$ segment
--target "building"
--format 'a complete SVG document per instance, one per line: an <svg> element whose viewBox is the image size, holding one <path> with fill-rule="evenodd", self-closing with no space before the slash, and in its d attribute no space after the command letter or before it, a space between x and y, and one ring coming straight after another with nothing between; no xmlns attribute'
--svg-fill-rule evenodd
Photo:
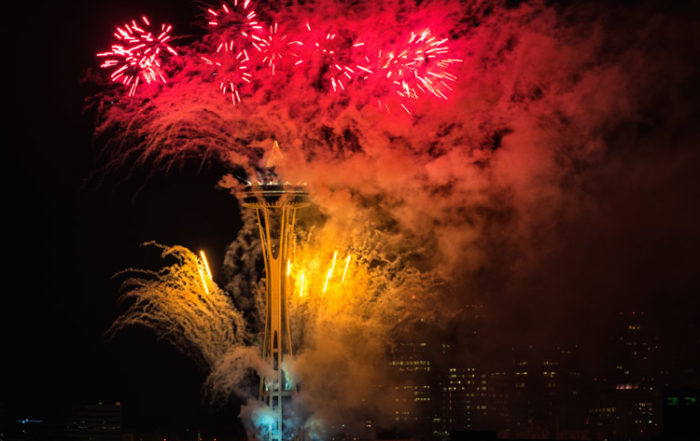
<svg viewBox="0 0 700 441"><path fill-rule="evenodd" d="M649 331L647 324L647 317L643 311L618 312L613 333L614 360L603 375L594 379L595 386L594 401L589 414L591 433L598 438L623 439L649 439L661 430L661 397L662 381L658 355L660 348L659 338Z"/></svg>
<svg viewBox="0 0 700 441"><path fill-rule="evenodd" d="M671 441L688 441L700 439L700 403L698 402L700 398L700 389L685 388L683 389L676 389L667 391L664 395L663 406L663 423L662 438Z"/></svg>
<svg viewBox="0 0 700 441"><path fill-rule="evenodd" d="M120 441L122 436L122 408L120 402L110 403L99 402L76 406L72 412L67 416L62 431L65 439L69 440L84 441Z"/></svg>
<svg viewBox="0 0 700 441"><path fill-rule="evenodd" d="M650 439L661 430L661 391L664 384L659 356L660 340L648 329L645 315L642 311L616 314L614 327L609 332L612 355L604 354L600 358L607 364L597 376L584 372L585 360L578 344L543 347L532 345L513 347L510 360L494 361L469 358L469 347L457 347L451 343L435 343L436 338L397 344L391 351L390 364L396 373L394 406L391 410L398 435L410 434L413 438L445 440L455 433L497 433L500 438L521 439Z"/></svg>
<svg viewBox="0 0 700 441"><path fill-rule="evenodd" d="M393 386L394 408L392 409L395 429L398 433L416 433L427 437L431 433L435 402L434 398L436 373L433 368L434 358L430 352L430 348L427 342L404 342L395 345L390 351L390 366L396 374L396 380Z"/></svg>

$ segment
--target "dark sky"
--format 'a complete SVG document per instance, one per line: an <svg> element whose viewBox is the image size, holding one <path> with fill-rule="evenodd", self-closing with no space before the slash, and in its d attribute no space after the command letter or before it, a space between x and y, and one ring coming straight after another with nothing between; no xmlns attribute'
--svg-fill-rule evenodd
<svg viewBox="0 0 700 441"><path fill-rule="evenodd" d="M223 171L193 163L167 173L140 166L102 173L98 146L92 142L92 114L83 115L84 97L91 93L90 85L80 84L87 68L96 66L95 54L105 43L104 33L115 23L127 19L117 15L169 10L169 18L182 30L189 26L190 2L175 8L172 2L92 2L88 1L54 2L42 1L31 4L14 4L12 30L4 30L5 40L14 42L13 59L5 101L11 114L4 148L7 153L5 193L11 203L3 210L8 221L6 246L8 287L2 296L2 377L0 381L0 399L12 415L39 416L68 403L88 401L121 401L125 406L127 426L146 428L157 426L175 428L237 422L236 408L213 409L204 405L200 389L205 374L190 360L145 330L127 331L108 342L103 334L120 310L117 301L119 283L110 277L126 267L154 267L160 263L156 253L138 246L148 240L206 250L216 274L227 244L234 238L238 225L236 200L215 186Z"/></svg>
<svg viewBox="0 0 700 441"><path fill-rule="evenodd" d="M104 333L119 312L119 282L111 278L117 271L130 267L156 267L160 261L153 251L138 247L140 243L152 240L207 251L216 280L227 244L233 240L240 222L235 199L215 186L224 170L214 165L193 163L166 172L139 166L101 172L100 146L92 138L93 114L83 114L84 98L95 90L80 81L88 68L98 65L93 55L105 46L105 31L136 14L157 12L182 30L196 32L192 26L193 2L111 1L34 2L13 5L11 29L4 29L4 42L12 42L12 63L6 64L5 103L11 114L6 130L10 135L3 146L10 159L5 164L6 219L5 276L8 282L2 294L2 358L4 367L0 387L0 398L7 408L29 417L65 403L87 401L121 401L125 406L127 428L188 427L237 422L235 405L216 410L204 404L200 387L206 375L194 363L148 331L134 328L107 342ZM590 232L587 225L572 225L572 244L587 241L580 232L590 233L590 241L621 237L616 224ZM688 194L667 205L683 210L683 219L697 219L698 209L687 209ZM690 251L675 257L684 274L699 259ZM653 218L674 217L675 213L655 213L652 203L640 205L640 213L653 212ZM679 245L664 242L662 233L652 249L676 251ZM697 295L697 287L686 283L679 289L686 290L680 299ZM625 238L609 243L624 257ZM633 229L644 222L635 217L623 220ZM584 253L579 260L572 256L569 272L588 257ZM690 191L698 189L691 177L685 177ZM652 259L650 266L640 266L639 272L654 272ZM659 286L673 286L673 280L659 280ZM654 198L674 199L641 189ZM596 313L594 305L586 305L587 313ZM695 315L687 310L684 319ZM558 290L550 285L542 290ZM621 199L630 192L621 191Z"/></svg>

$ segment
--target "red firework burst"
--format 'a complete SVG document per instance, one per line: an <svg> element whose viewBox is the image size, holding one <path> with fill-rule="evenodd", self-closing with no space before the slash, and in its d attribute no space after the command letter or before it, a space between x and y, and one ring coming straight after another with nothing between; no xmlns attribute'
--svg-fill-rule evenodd
<svg viewBox="0 0 700 441"><path fill-rule="evenodd" d="M356 62L352 62L352 51L357 48L361 48L365 46L365 42L355 42L350 46L352 47L345 51L349 54L345 60L332 63L329 68L329 75L331 84L333 91L344 90L347 84L359 78L365 78L374 72L369 68L366 58L361 58Z"/></svg>
<svg viewBox="0 0 700 441"><path fill-rule="evenodd" d="M234 41L232 40L227 43L221 43L218 47L216 53L211 57L201 57L207 64L216 68L213 74L219 81L219 91L224 95L230 97L233 106L241 102L241 87L252 82L252 76L249 63L250 59L245 49L237 51L234 48Z"/></svg>
<svg viewBox="0 0 700 441"><path fill-rule="evenodd" d="M424 96L431 95L441 99L446 99L457 77L452 72L456 64L463 60L449 57L448 39L438 39L427 28L420 32L412 32L406 39L406 43L391 50L361 47L353 57L355 67L359 70L372 89L371 94L380 110L390 112L392 107L399 106L408 114L412 114L410 102Z"/></svg>
<svg viewBox="0 0 700 441"><path fill-rule="evenodd" d="M248 38L255 33L263 30L263 27L257 19L257 15L252 6L250 0L234 0L231 7L224 2L221 7L215 10L211 8L207 10L209 17L208 25L213 28L223 29L226 34L224 38L241 35Z"/></svg>
<svg viewBox="0 0 700 441"><path fill-rule="evenodd" d="M162 61L167 52L177 56L177 52L167 43L171 38L170 31L173 29L171 25L162 24L158 35L149 30L150 22L146 16L142 16L140 22L133 20L121 27L117 27L114 36L120 41L111 46L111 51L98 53L97 57L104 57L105 61L101 64L101 68L115 68L111 75L111 79L115 82L120 82L129 88L128 96L133 96L139 84L145 81L148 85L159 80L166 84L166 79L162 67Z"/></svg>
<svg viewBox="0 0 700 441"><path fill-rule="evenodd" d="M312 42L310 45L312 50L320 54L327 56L334 56L340 49L337 44L341 40L336 32L321 33L314 38L312 38ZM307 22L305 26L308 32L311 33L312 29L310 23Z"/></svg>
<svg viewBox="0 0 700 441"><path fill-rule="evenodd" d="M291 41L286 34L280 33L278 23L275 23L269 27L269 32L263 37L252 35L252 44L262 57L261 62L271 68L272 75L275 75L277 65L283 62L288 62L293 61L293 65L300 65L303 61L293 49L296 46L303 46L302 41Z"/></svg>
<svg viewBox="0 0 700 441"><path fill-rule="evenodd" d="M311 59L317 58L325 69L324 82L335 92L345 90L347 84L359 76L363 76L364 72L352 63L352 49L357 46L362 46L364 43L359 43L351 44L350 40L343 37L335 31L329 30L322 32L313 32L311 26L307 21L306 26L309 36L307 39L308 45L307 56Z"/></svg>
<svg viewBox="0 0 700 441"><path fill-rule="evenodd" d="M447 99L447 95L452 89L451 84L458 78L450 72L455 64L463 61L456 58L449 58L448 38L440 39L431 34L431 30L427 28L417 34L412 32L405 47L399 50L379 55L381 74L394 85L396 94L403 98L416 99L420 96L430 94L441 99ZM410 114L410 110L402 103L404 110Z"/></svg>

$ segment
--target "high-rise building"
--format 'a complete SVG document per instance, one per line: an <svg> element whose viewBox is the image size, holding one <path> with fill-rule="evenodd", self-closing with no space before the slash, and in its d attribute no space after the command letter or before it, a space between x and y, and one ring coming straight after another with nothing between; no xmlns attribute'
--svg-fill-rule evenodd
<svg viewBox="0 0 700 441"><path fill-rule="evenodd" d="M658 355L660 348L659 338L653 334L647 326L647 318L644 312L634 311L630 312L619 312L616 318L613 335L614 359L606 373L595 379L596 387L595 397L589 417L592 431L599 436L615 439L639 439L650 438L661 429L661 382Z"/></svg>
<svg viewBox="0 0 700 441"><path fill-rule="evenodd" d="M696 440L700 439L700 389L688 388L668 390L664 395L663 406L663 439L671 441L683 441Z"/></svg>
<svg viewBox="0 0 700 441"><path fill-rule="evenodd" d="M512 377L506 369L499 370L489 369L478 374L476 392L478 398L475 402L475 407L477 407L474 418L474 429L485 431L499 431L501 432L510 427L510 404L512 393Z"/></svg>
<svg viewBox="0 0 700 441"><path fill-rule="evenodd" d="M443 342L440 346L440 355L442 359L437 368L436 375L437 382L434 393L435 401L433 420L433 434L436 439L447 439L451 433L459 431L467 431L472 429L472 407L475 371L474 367L465 367L455 357L455 346Z"/></svg>
<svg viewBox="0 0 700 441"><path fill-rule="evenodd" d="M111 403L97 402L75 406L74 410L67 416L65 424L63 428L63 438L78 441L120 441L122 437L122 408L120 402Z"/></svg>
<svg viewBox="0 0 700 441"><path fill-rule="evenodd" d="M660 381L658 367L656 363L659 350L659 339L648 331L644 312L634 311L627 313L621 312L618 317L617 344L615 371L611 377L615 385L614 399L620 418L618 426L622 436L637 436L645 434L652 434L660 430L659 418L661 401Z"/></svg>
<svg viewBox="0 0 700 441"><path fill-rule="evenodd" d="M404 433L412 432L427 435L431 432L433 409L435 405L434 395L435 373L433 367L434 359L431 354L429 345L425 342L403 342L395 345L390 351L390 365L396 374L396 380L393 386L394 405L392 409L395 429L399 432Z"/></svg>
<svg viewBox="0 0 700 441"><path fill-rule="evenodd" d="M461 347L451 343L434 343L437 339L433 338L421 343L399 343L391 354L391 365L397 372L396 399L393 411L396 426L415 437L424 437L429 422L433 439L444 440L454 433L477 433L497 432L499 437L515 439L648 439L661 429L660 403L661 382L658 355L660 348L659 340L647 327L645 313L631 312L618 315L617 328L608 332L615 347L613 358L607 355L600 358L610 365L608 371L594 377L584 370L590 360L584 360L581 348L578 344L543 347L532 345L513 348L511 361L502 361L472 359L468 349L469 343Z"/></svg>
<svg viewBox="0 0 700 441"><path fill-rule="evenodd" d="M558 346L551 348L536 348L532 346L515 350L512 367L512 393L510 397L508 433L515 437L533 437L578 439L587 436L586 419L588 407L582 393L585 382L580 366L579 345L572 346Z"/></svg>

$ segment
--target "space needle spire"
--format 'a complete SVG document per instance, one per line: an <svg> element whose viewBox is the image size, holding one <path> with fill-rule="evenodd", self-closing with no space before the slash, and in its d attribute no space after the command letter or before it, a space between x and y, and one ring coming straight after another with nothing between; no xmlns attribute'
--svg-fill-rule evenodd
<svg viewBox="0 0 700 441"><path fill-rule="evenodd" d="M259 231L265 267L266 283L266 313L264 339L262 349L263 360L271 367L271 378L261 377L259 389L259 398L272 413L272 420L263 423L264 441L285 441L285 418L293 395L299 387L284 369L284 361L293 356L293 349L288 312L288 296L291 292L287 271L297 209L308 206L308 193L304 186L279 182L273 168L282 155L276 140L263 171L256 182L250 182L239 195L244 206L256 210Z"/></svg>

